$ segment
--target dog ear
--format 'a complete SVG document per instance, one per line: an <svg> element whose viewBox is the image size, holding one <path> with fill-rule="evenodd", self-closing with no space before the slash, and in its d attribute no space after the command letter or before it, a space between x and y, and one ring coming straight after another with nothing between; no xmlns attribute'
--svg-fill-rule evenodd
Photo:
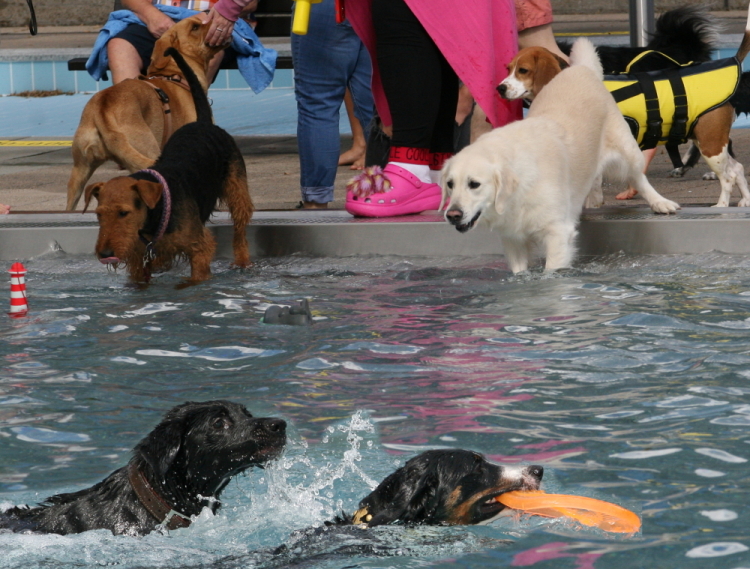
<svg viewBox="0 0 750 569"><path fill-rule="evenodd" d="M92 197L99 199L99 193L102 187L104 187L104 182L100 182L98 183L92 184L86 187L84 191L84 207L82 213L85 213L89 205L90 201Z"/></svg>
<svg viewBox="0 0 750 569"><path fill-rule="evenodd" d="M438 475L433 471L428 471L421 479L418 484L418 490L411 498L408 505L403 513L401 514L400 519L405 522L422 523L433 521L440 503L439 497L440 489L440 480Z"/></svg>
<svg viewBox="0 0 750 569"><path fill-rule="evenodd" d="M179 34L173 29L171 29L159 38L154 46L149 66L149 73L152 68L156 71L163 71L171 66L173 68L178 69L173 59L164 53L168 47L173 47L179 51Z"/></svg>
<svg viewBox="0 0 750 569"><path fill-rule="evenodd" d="M145 180L140 180L135 185L134 183L133 188L139 195L149 209L154 209L163 195L163 188L161 184Z"/></svg>
<svg viewBox="0 0 750 569"><path fill-rule="evenodd" d="M496 212L500 215L504 214L505 205L509 196L515 191L518 182L512 170L502 165L495 166L493 174L493 182L495 185L495 197L494 204Z"/></svg>
<svg viewBox="0 0 750 569"><path fill-rule="evenodd" d="M534 74L532 85L532 90L534 95L538 95L542 88L548 84L562 69L559 58L548 52L537 55L536 60L536 68Z"/></svg>
<svg viewBox="0 0 750 569"><path fill-rule="evenodd" d="M156 428L137 444L134 450L135 455L145 461L151 468L154 474L163 479L174 461L182 445L182 439L184 427L184 421L180 418L167 418L159 424Z"/></svg>
<svg viewBox="0 0 750 569"><path fill-rule="evenodd" d="M389 524L398 521L405 523L428 523L433 521L438 509L439 503L440 482L438 475L434 472L427 472L417 480L409 481L409 476L401 472L404 476L398 482L402 487L407 488L413 484L417 490L408 497L408 491L396 493L390 503L382 510L372 513L371 519L365 523L370 527ZM365 513L372 512L374 508L365 505Z"/></svg>
<svg viewBox="0 0 750 569"><path fill-rule="evenodd" d="M567 61L555 54L552 54L558 63L559 67L560 65L560 70L563 70L569 67L570 67L570 65Z"/></svg>

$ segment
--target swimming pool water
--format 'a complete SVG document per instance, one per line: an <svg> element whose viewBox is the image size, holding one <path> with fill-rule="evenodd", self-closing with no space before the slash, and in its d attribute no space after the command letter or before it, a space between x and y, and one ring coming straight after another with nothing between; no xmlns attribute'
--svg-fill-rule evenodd
<svg viewBox="0 0 750 569"><path fill-rule="evenodd" d="M223 509L184 530L134 539L97 532L65 537L0 534L0 568L118 565L122 567L279 566L267 550L296 540L292 533L353 509L372 487L407 459L428 447L460 447L478 450L497 462L544 464L546 491L590 496L618 503L643 515L643 533L631 537L613 536L565 521L536 518L502 519L480 528L382 528L373 533L399 555L361 558L314 557L302 547L297 552L305 567L411 567L660 568L750 568L747 497L750 486L750 258L718 254L694 256L610 257L586 261L564 274L512 276L501 258L455 259L315 259L300 257L261 260L242 273L216 262L211 282L177 291L178 275L164 275L145 291L129 287L123 274L109 273L93 259L60 255L27 262L30 314L26 319L0 318L0 505L34 503L53 493L88 487L127 462L131 447L156 424L167 409L183 401L223 398L246 404L256 416L280 416L289 422L289 445L278 463L237 478L225 491ZM265 307L308 297L316 321L309 327L268 326L260 322Z"/></svg>

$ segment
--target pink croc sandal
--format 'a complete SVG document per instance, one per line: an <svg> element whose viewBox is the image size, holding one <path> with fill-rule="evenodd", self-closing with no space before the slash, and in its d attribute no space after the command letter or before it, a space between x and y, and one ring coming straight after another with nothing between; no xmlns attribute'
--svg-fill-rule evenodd
<svg viewBox="0 0 750 569"><path fill-rule="evenodd" d="M441 200L441 188L436 184L422 182L409 171L393 164L389 164L383 169L376 166L367 168L359 175L352 179L347 186L346 211L356 216L369 217L383 217L413 214L429 210L438 210Z"/></svg>

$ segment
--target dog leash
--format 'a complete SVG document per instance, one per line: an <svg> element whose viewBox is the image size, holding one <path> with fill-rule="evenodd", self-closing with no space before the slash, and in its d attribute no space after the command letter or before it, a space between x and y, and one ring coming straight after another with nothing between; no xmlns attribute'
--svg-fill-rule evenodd
<svg viewBox="0 0 750 569"><path fill-rule="evenodd" d="M189 91L189 87L182 82L182 77L176 75L174 76L161 76L139 77L139 79L145 81L147 85L153 88L160 100L162 104L165 120L161 145L162 149L173 132L171 108L169 104L170 100L166 92L150 81L159 80L169 81Z"/></svg>
<svg viewBox="0 0 750 569"><path fill-rule="evenodd" d="M148 511L155 518L168 530L173 530L181 528L185 528L191 525L191 519L183 514L173 509L153 488L148 482L142 472L132 462L128 468L128 479L133 489L141 503Z"/></svg>
<svg viewBox="0 0 750 569"><path fill-rule="evenodd" d="M162 175L154 169L144 169L135 173L145 173L153 176L162 187L163 191L162 195L163 207L158 227L156 233L149 242L139 230L139 236L146 246L143 259L144 269L155 258L156 254L154 250L154 245L165 233L170 221L172 205L171 194L168 184Z"/></svg>

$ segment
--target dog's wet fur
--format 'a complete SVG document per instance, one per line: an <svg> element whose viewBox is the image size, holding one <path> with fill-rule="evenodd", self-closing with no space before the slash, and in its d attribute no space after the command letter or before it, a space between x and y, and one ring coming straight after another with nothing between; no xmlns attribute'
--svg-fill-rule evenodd
<svg viewBox="0 0 750 569"><path fill-rule="evenodd" d="M403 551L404 543L395 544L392 536L381 533L385 526L456 526L488 523L507 512L505 507L494 499L508 491L539 490L544 471L542 466L503 466L489 462L479 453L461 449L436 449L417 455L382 481L375 490L360 501L357 511L352 514L343 513L320 527L307 528L293 533L287 543L271 551L254 553L254 561L265 569L280 567L305 567L316 562L338 560L353 556L382 557L395 555ZM236 556L224 559L217 567L226 568L247 566L247 556Z"/></svg>
<svg viewBox="0 0 750 569"><path fill-rule="evenodd" d="M487 461L483 455L472 451L457 449L441 449L427 451L411 459L403 466L390 475L372 492L360 502L358 511L351 515L341 515L335 522L340 525L349 524L371 527L387 524L468 525L484 523L493 519L502 513L505 507L494 499L505 492L520 490L538 490L543 474L542 466L514 467L502 466Z"/></svg>
<svg viewBox="0 0 750 569"><path fill-rule="evenodd" d="M85 191L86 209L93 197L98 201L96 212L100 227L95 249L100 262L116 267L126 265L132 282L147 283L153 272L168 270L176 260L187 258L191 266L190 285L210 278L210 263L214 255L216 245L214 237L204 225L222 199L228 206L234 225L233 249L235 267L246 267L251 262L245 228L252 217L253 205L248 191L246 169L242 155L233 137L212 122L210 104L197 78L180 54L172 47L164 52L175 59L190 85L197 112L197 121L179 128L168 141L161 156L150 168L158 172L166 181L172 197L172 213L164 235L153 243L154 259L146 258L146 245L156 237L164 205L163 187L151 173L141 172L88 186Z"/></svg>
<svg viewBox="0 0 750 569"><path fill-rule="evenodd" d="M134 536L148 534L161 524L138 497L129 478L130 469L137 469L156 492L172 509L187 517L197 515L206 507L215 512L220 506L218 498L232 477L254 466L261 466L279 455L286 441L286 424L282 419L253 417L244 406L227 401L186 402L171 409L155 429L136 445L128 465L119 469L94 486L77 492L53 495L37 507L14 507L0 514L0 528L17 532L70 534L99 529L107 529L114 533Z"/></svg>

